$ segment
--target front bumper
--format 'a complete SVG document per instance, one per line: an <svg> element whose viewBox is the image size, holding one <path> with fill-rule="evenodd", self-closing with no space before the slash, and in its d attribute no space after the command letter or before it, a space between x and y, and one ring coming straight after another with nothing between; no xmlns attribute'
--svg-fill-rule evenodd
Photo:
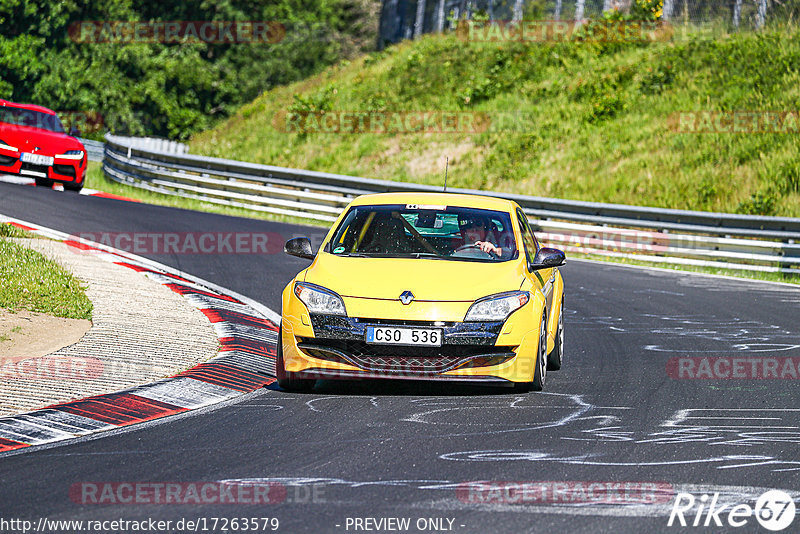
<svg viewBox="0 0 800 534"><path fill-rule="evenodd" d="M534 338L532 346L527 339L522 343L498 344L506 322L468 322L419 321L342 317L310 314L309 324L296 329L291 321L284 320L282 344L285 369L296 378L350 379L355 378L386 378L399 379L473 381L506 384L530 381L533 367L528 346L536 347ZM366 343L366 329L369 325L429 328L441 329L442 345L438 347L386 345Z"/></svg>
<svg viewBox="0 0 800 534"><path fill-rule="evenodd" d="M0 173L4 173L63 182L82 183L86 167L86 155L81 159L66 158L55 156L53 165L48 166L32 164L20 161L20 153L2 149L0 153Z"/></svg>

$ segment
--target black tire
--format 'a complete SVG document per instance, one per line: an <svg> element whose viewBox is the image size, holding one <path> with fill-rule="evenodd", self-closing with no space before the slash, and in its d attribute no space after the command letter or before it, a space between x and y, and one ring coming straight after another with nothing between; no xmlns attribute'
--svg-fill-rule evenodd
<svg viewBox="0 0 800 534"><path fill-rule="evenodd" d="M537 355L536 367L531 388L534 391L542 391L545 385L547 370L547 319L546 312L543 312L540 328L539 345Z"/></svg>
<svg viewBox="0 0 800 534"><path fill-rule="evenodd" d="M563 339L564 335L563 324L563 297L560 305L558 324L555 339L555 346L548 356L547 371L556 371L561 369L563 358Z"/></svg>
<svg viewBox="0 0 800 534"><path fill-rule="evenodd" d="M65 182L61 184L63 185L65 191L79 192L83 189L84 185L84 183L83 182L79 183L69 182Z"/></svg>
<svg viewBox="0 0 800 534"><path fill-rule="evenodd" d="M35 178L35 184L37 187L41 187L52 188L52 187L54 183L53 181L45 178Z"/></svg>
<svg viewBox="0 0 800 534"><path fill-rule="evenodd" d="M294 378L293 373L287 372L284 367L282 345L282 325L278 333L278 340L276 354L276 376L278 384L283 390L291 392L308 392L312 390L316 382L314 379L302 379Z"/></svg>
<svg viewBox="0 0 800 534"><path fill-rule="evenodd" d="M540 333L534 372L532 381L524 383L515 383L515 391L521 392L536 391L542 391L544 387L546 379L547 367L547 319L546 312L543 312L540 327Z"/></svg>

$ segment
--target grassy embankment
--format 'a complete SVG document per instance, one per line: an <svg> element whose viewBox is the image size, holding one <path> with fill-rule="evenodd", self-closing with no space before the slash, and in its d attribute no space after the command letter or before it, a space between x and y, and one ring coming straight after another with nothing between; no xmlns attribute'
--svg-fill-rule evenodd
<svg viewBox="0 0 800 534"><path fill-rule="evenodd" d="M441 185L445 155L450 157L449 185L552 197L696 210L800 216L800 145L797 132L785 134L678 134L670 130L670 117L680 111L800 111L800 30L773 30L761 33L686 37L668 42L641 44L569 44L467 43L454 36L429 36L340 64L302 82L269 90L212 130L196 135L190 144L193 153L285 166L386 179ZM375 134L285 133L281 127L285 113L331 110L387 111L426 110L472 111L518 118L512 126L526 130L454 134Z"/></svg>

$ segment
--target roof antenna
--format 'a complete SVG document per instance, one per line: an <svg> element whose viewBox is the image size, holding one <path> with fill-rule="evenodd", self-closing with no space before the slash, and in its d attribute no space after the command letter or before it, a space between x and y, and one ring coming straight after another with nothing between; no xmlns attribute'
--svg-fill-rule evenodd
<svg viewBox="0 0 800 534"><path fill-rule="evenodd" d="M449 157L446 157L446 166L444 183L444 187L443 192L446 192L447 182L447 178L449 162Z"/></svg>

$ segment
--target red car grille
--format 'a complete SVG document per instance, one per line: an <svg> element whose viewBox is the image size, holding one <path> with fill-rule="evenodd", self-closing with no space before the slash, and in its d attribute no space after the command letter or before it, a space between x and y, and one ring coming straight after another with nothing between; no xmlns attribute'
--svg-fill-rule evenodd
<svg viewBox="0 0 800 534"><path fill-rule="evenodd" d="M74 167L70 165L57 164L53 166L53 170L56 174L69 176L75 179L75 171Z"/></svg>

